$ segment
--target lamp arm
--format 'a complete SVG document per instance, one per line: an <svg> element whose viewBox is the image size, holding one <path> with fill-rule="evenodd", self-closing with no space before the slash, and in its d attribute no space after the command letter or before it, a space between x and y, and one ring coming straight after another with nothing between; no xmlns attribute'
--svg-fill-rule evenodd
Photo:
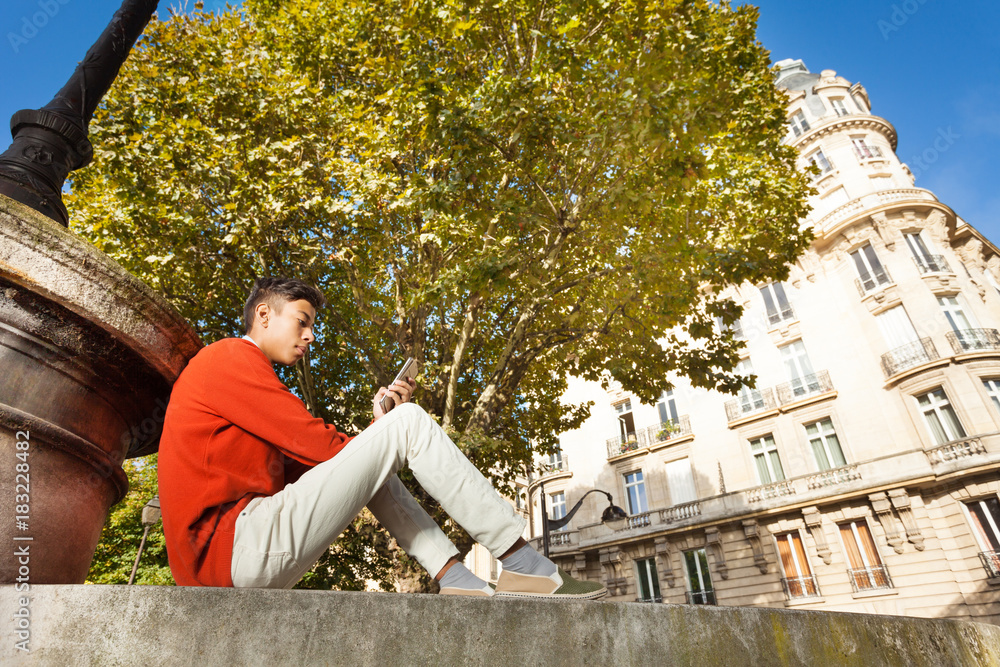
<svg viewBox="0 0 1000 667"><path fill-rule="evenodd" d="M580 508L585 498L592 493L596 492L605 494L610 502L612 502L612 497L610 492L594 489L584 494L584 495L564 517L556 520L549 519L548 524L549 530L557 530L567 525L575 514Z"/></svg>

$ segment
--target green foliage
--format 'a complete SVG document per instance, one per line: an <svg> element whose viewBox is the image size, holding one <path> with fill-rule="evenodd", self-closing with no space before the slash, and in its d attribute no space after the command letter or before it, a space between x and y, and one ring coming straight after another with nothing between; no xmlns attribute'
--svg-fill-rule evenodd
<svg viewBox="0 0 1000 667"><path fill-rule="evenodd" d="M308 365L288 374L316 414L349 429L368 425L374 388L389 381L406 355L423 365L416 400L450 430L473 462L503 485L556 443L556 434L582 424L590 405L562 405L567 375L618 381L645 401L658 398L670 374L685 374L696 386L735 391L742 380L732 374L741 344L713 329L713 318L737 318L740 309L715 297L722 286L782 278L811 235L798 227L809 185L785 145L784 99L774 86L767 53L755 39L756 9L702 0L552 0L392 0L369 4L350 0L246 0L240 12L175 16L150 26L91 125L96 162L75 177L69 202L74 229L168 297L208 341L242 333L239 318L250 280L259 273L293 274L318 284L329 300Z"/></svg>
<svg viewBox="0 0 1000 667"><path fill-rule="evenodd" d="M123 466L130 483L129 491L123 501L112 508L101 535L86 582L94 584L127 584L144 531L142 520L142 510L146 503L157 494L156 454L139 459L132 459L125 462ZM152 585L175 585L170 572L162 527L159 521L151 528L146 540L134 583Z"/></svg>

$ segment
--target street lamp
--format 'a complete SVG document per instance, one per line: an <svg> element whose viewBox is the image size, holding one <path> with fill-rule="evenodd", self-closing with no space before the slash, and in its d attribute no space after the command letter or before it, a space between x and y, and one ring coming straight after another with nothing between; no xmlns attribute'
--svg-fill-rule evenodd
<svg viewBox="0 0 1000 667"><path fill-rule="evenodd" d="M552 520L548 519L547 498L544 488L544 481L539 487L541 497L543 548L545 557L549 557L550 547L549 530L565 527L580 508L585 498L593 492L603 493L607 497L609 505L602 513L601 521L612 525L619 524L627 519L628 515L623 509L613 504L613 499L611 493L601 490L593 489L585 493L567 514L560 519Z"/></svg>

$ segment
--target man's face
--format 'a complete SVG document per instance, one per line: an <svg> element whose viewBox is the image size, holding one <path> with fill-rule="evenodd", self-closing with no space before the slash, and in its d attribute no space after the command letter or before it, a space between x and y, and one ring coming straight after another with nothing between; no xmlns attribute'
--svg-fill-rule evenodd
<svg viewBox="0 0 1000 667"><path fill-rule="evenodd" d="M269 307L266 303L257 305L256 314L257 318L251 336L268 358L274 363L293 365L304 355L307 348L315 339L312 328L315 320L315 309L306 299L283 303L279 311Z"/></svg>

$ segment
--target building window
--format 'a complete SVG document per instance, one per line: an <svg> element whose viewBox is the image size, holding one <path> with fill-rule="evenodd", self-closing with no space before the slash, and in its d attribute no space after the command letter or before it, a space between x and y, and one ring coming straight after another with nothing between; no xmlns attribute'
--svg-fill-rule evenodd
<svg viewBox="0 0 1000 667"><path fill-rule="evenodd" d="M657 405L658 412L661 424L677 424L679 420L676 402L673 390L669 390L663 393L662 399Z"/></svg>
<svg viewBox="0 0 1000 667"><path fill-rule="evenodd" d="M654 558L636 560L636 574L638 601L643 602L660 602L662 601Z"/></svg>
<svg viewBox="0 0 1000 667"><path fill-rule="evenodd" d="M550 520L553 521L561 519L566 516L566 503L565 492L557 492L550 495L550 503L551 509L550 516ZM565 530L566 527L564 527L557 530Z"/></svg>
<svg viewBox="0 0 1000 667"><path fill-rule="evenodd" d="M944 272L950 272L950 268L943 257L932 253L920 232L908 233L904 235L908 247L921 273Z"/></svg>
<svg viewBox="0 0 1000 667"><path fill-rule="evenodd" d="M799 340L779 348L780 353L788 374L792 396L799 397L817 393L820 389L819 380L814 372L803 342Z"/></svg>
<svg viewBox="0 0 1000 667"><path fill-rule="evenodd" d="M732 332L734 339L739 340L746 340L746 337L742 328L741 321L738 319L730 324L724 324L722 316L716 316L715 319L718 332L722 334L728 331Z"/></svg>
<svg viewBox="0 0 1000 667"><path fill-rule="evenodd" d="M832 165L825 155L822 149L818 149L818 150L805 157L806 162L810 165L816 166L819 170L819 175L813 177L818 178L824 176L832 171Z"/></svg>
<svg viewBox="0 0 1000 667"><path fill-rule="evenodd" d="M990 497L985 499L964 503L980 549L980 558L990 577L1000 577L1000 526L1000 501L995 497Z"/></svg>
<svg viewBox="0 0 1000 667"><path fill-rule="evenodd" d="M706 551L704 548L683 552L688 585L687 600L688 604L714 605L716 602L708 567Z"/></svg>
<svg viewBox="0 0 1000 667"><path fill-rule="evenodd" d="M491 554L490 557L490 581L497 581L500 567L499 564L499 560Z"/></svg>
<svg viewBox="0 0 1000 667"><path fill-rule="evenodd" d="M625 485L625 493L628 504L628 510L630 515L642 514L648 511L643 475L642 471L636 471L624 475Z"/></svg>
<svg viewBox="0 0 1000 667"><path fill-rule="evenodd" d="M760 438L750 441L750 446L760 484L764 485L784 480L785 478L774 439L772 435L769 434Z"/></svg>
<svg viewBox="0 0 1000 667"><path fill-rule="evenodd" d="M805 425L807 436L819 470L825 470L846 465L846 461L831 419L828 418L820 421Z"/></svg>
<svg viewBox="0 0 1000 667"><path fill-rule="evenodd" d="M765 405L764 397L759 390L748 387L744 385L740 387L739 402L741 412L745 414L764 409ZM748 377L755 377L751 362L748 358L743 360L736 366L736 374Z"/></svg>
<svg viewBox="0 0 1000 667"><path fill-rule="evenodd" d="M859 160L864 160L882 157L882 152L879 147L867 144L866 137L856 137L852 139L852 144L855 154Z"/></svg>
<svg viewBox="0 0 1000 667"><path fill-rule="evenodd" d="M941 445L953 440L964 438L966 434L953 408L950 404L943 389L939 388L916 397L918 403L932 438L936 444Z"/></svg>
<svg viewBox="0 0 1000 667"><path fill-rule="evenodd" d="M937 300L940 307L953 331L957 334L961 334L977 327L965 313L957 296L937 297Z"/></svg>
<svg viewBox="0 0 1000 667"><path fill-rule="evenodd" d="M788 300L782 283L776 282L765 285L759 289L764 301L767 312L769 324L774 325L782 321L794 318L794 312Z"/></svg>
<svg viewBox="0 0 1000 667"><path fill-rule="evenodd" d="M797 531L775 535L784 575L782 582L785 593L788 599L794 599L819 596L819 592L816 580L811 570L800 535Z"/></svg>
<svg viewBox="0 0 1000 667"><path fill-rule="evenodd" d="M692 502L698 499L689 458L683 458L666 463L667 482L671 505L677 505Z"/></svg>
<svg viewBox="0 0 1000 667"><path fill-rule="evenodd" d="M849 112L844 102L843 98L831 98L830 101L833 108L835 112L838 117L849 115Z"/></svg>
<svg viewBox="0 0 1000 667"><path fill-rule="evenodd" d="M991 397L994 406L1000 413L1000 379L994 379L987 379L983 380L983 383L988 395Z"/></svg>
<svg viewBox="0 0 1000 667"><path fill-rule="evenodd" d="M798 137L810 130L810 126L803 113L799 111L790 118L790 124L795 137Z"/></svg>
<svg viewBox="0 0 1000 667"><path fill-rule="evenodd" d="M879 285L889 284L891 280L882 265L870 242L852 253L850 253L859 276L858 283L860 291L864 294L872 290Z"/></svg>
<svg viewBox="0 0 1000 667"><path fill-rule="evenodd" d="M888 572L880 558L865 520L847 522L839 526L840 535L850 566L848 572L854 592L879 589L891 589L892 585Z"/></svg>
<svg viewBox="0 0 1000 667"><path fill-rule="evenodd" d="M851 97L855 104L862 113L868 113L866 106L862 101L857 95L852 94Z"/></svg>
<svg viewBox="0 0 1000 667"><path fill-rule="evenodd" d="M623 444L636 440L635 424L630 400L625 401L614 405L617 416L620 429L621 440Z"/></svg>
<svg viewBox="0 0 1000 667"><path fill-rule="evenodd" d="M884 311L876 316L876 321L887 345L891 351L917 342L919 338L904 307L900 305Z"/></svg>

